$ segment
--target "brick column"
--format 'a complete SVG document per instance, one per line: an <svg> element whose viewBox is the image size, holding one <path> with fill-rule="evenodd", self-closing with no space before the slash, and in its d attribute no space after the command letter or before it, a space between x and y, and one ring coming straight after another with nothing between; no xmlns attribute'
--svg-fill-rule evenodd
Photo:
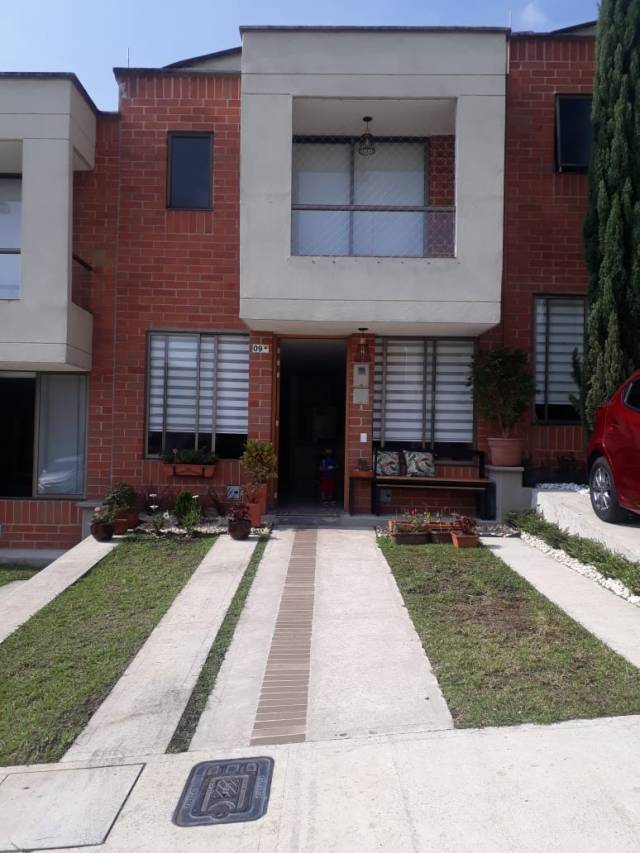
<svg viewBox="0 0 640 853"><path fill-rule="evenodd" d="M252 332L250 338L249 389L249 415L248 434L249 438L267 441L273 440L272 429L272 422L273 414L272 409L275 355L275 337L272 333ZM264 345L270 347L268 352L254 353L254 345Z"/></svg>
<svg viewBox="0 0 640 853"><path fill-rule="evenodd" d="M347 426L345 440L345 507L348 508L349 494L349 472L357 467L358 459L366 458L371 465L373 449L373 390L375 347L375 335L366 335L370 353L369 405L353 404L353 365L358 359L358 345L361 334L356 334L349 337L347 356ZM354 513L371 513L370 481L366 480L356 480L351 482L351 486L354 490L352 501ZM366 433L366 442L360 442L361 433Z"/></svg>

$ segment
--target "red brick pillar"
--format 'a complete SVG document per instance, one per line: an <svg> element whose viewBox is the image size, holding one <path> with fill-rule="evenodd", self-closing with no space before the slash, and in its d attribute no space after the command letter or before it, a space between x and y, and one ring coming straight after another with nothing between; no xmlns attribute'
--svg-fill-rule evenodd
<svg viewBox="0 0 640 853"><path fill-rule="evenodd" d="M248 434L249 438L267 441L273 440L272 429L273 419L272 404L274 387L275 337L272 333L252 332L250 336L249 391L249 405ZM262 347L262 353L256 348Z"/></svg>
<svg viewBox="0 0 640 853"><path fill-rule="evenodd" d="M345 443L345 508L349 507L349 487L353 490L351 501L354 513L371 513L371 484L369 480L353 480L349 483L349 472L356 469L360 458L366 458L371 465L373 449L373 392L375 345L375 335L366 335L369 351L369 401L366 405L353 403L353 366L358 360L360 333L349 338L347 360L347 425ZM360 437L366 434L366 441L362 442Z"/></svg>

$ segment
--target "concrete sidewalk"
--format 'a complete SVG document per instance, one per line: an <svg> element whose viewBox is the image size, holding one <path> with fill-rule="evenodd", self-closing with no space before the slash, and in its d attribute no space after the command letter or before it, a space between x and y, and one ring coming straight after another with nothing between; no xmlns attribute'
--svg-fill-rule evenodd
<svg viewBox="0 0 640 853"><path fill-rule="evenodd" d="M571 569L517 538L496 539L486 537L482 542L547 598L563 609L567 614L635 666L640 668L640 609Z"/></svg>
<svg viewBox="0 0 640 853"><path fill-rule="evenodd" d="M94 846L70 848L92 853L208 853L213 849L227 853L321 853L362 851L434 851L444 853L538 853L542 850L582 853L636 853L640 836L640 770L640 716L536 726L416 733L342 741L312 742L256 748L240 748L128 759L125 779L118 768L101 770L103 777L82 789L76 781L75 826L70 817L65 835L53 805L74 782L74 774L57 774L60 765L49 767L12 768L0 785L0 842L6 842L8 834L28 848L36 838L57 838L60 852L74 833ZM179 828L170 821L191 767L201 760L269 754L276 761L267 815L255 822L224 826ZM31 820L16 827L14 815L26 813L35 801ZM49 773L46 786L35 782L42 769Z"/></svg>
<svg viewBox="0 0 640 853"><path fill-rule="evenodd" d="M620 524L609 524L599 520L592 510L589 494L548 490L541 490L534 494L534 504L546 520L555 524L572 534L600 542L611 550L633 561L640 561L640 515L636 521Z"/></svg>

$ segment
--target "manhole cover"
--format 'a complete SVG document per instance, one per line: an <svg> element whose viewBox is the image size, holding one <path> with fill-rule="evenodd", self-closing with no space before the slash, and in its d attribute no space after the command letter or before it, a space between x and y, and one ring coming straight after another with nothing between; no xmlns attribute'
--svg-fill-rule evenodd
<svg viewBox="0 0 640 853"><path fill-rule="evenodd" d="M256 820L266 813L269 798L274 762L270 757L252 758L202 762L192 768L173 817L174 824L181 826L213 825Z"/></svg>

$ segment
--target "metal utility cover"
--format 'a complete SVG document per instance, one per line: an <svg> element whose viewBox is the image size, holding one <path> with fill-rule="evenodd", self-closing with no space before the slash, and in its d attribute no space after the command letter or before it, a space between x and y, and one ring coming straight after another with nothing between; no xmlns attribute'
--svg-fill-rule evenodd
<svg viewBox="0 0 640 853"><path fill-rule="evenodd" d="M224 824L256 820L266 813L269 798L274 762L269 756L201 762L192 768L172 820L176 825L185 827Z"/></svg>

